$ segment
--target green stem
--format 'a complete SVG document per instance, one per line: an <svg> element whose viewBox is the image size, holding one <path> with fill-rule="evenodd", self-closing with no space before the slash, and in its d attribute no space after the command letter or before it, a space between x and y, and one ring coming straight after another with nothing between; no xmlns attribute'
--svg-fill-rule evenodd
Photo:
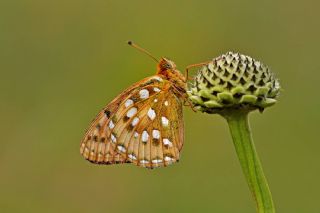
<svg viewBox="0 0 320 213"><path fill-rule="evenodd" d="M230 112L223 115L227 120L232 137L235 148L243 171L247 180L249 187L252 193L257 205L257 213L274 213L275 211L270 190L269 189L268 184L263 172L261 164L254 145L249 125L248 116L248 112L244 111L238 111Z"/></svg>

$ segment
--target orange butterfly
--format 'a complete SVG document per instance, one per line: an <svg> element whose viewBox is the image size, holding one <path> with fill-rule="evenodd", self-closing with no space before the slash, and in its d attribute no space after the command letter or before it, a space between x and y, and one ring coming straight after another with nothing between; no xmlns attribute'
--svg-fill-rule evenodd
<svg viewBox="0 0 320 213"><path fill-rule="evenodd" d="M184 141L184 130L182 106L187 98L186 91L187 87L186 78L176 69L176 65L170 60L163 58L159 61L153 57L150 53L129 41L129 44L150 56L158 62L157 71L155 75L146 78L134 84L123 92L118 96L102 110L92 122L81 143L80 152L87 160L93 163L100 164L130 163L147 168L152 168L169 165L179 160Z"/></svg>

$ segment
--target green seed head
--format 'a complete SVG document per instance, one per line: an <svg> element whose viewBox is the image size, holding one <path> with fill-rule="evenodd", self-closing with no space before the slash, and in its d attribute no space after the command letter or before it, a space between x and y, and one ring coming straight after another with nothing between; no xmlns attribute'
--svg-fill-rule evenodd
<svg viewBox="0 0 320 213"><path fill-rule="evenodd" d="M264 65L260 62L248 56L237 53L229 52L214 59L209 63L200 69L188 93L190 99L197 110L209 113L220 113L230 109L244 109L249 111L257 109L263 112L263 109L276 103L276 99L279 94L280 86L278 81L268 67Z"/></svg>

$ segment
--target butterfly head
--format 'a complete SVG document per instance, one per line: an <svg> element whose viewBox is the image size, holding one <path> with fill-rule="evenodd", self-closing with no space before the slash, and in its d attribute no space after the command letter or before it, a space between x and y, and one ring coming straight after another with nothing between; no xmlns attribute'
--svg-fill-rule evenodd
<svg viewBox="0 0 320 213"><path fill-rule="evenodd" d="M162 75L164 77L168 80L174 83L176 86L177 87L181 88L181 90L185 90L186 84L186 80L184 76L184 75L180 74L182 73L176 69L176 66L174 62L166 58L161 58L158 64L158 68L157 73L158 75Z"/></svg>
<svg viewBox="0 0 320 213"><path fill-rule="evenodd" d="M176 66L174 62L166 58L161 58L161 59L158 64L158 72L160 73L167 70L175 70L176 68Z"/></svg>

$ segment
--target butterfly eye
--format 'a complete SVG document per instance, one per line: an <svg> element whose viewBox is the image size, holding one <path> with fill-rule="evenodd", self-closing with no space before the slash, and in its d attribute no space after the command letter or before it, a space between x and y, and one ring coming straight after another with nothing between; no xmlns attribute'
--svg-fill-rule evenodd
<svg viewBox="0 0 320 213"><path fill-rule="evenodd" d="M164 71L169 69L171 70L173 69L175 65L169 60L165 58L163 58L160 62L159 64L160 68L160 70Z"/></svg>

